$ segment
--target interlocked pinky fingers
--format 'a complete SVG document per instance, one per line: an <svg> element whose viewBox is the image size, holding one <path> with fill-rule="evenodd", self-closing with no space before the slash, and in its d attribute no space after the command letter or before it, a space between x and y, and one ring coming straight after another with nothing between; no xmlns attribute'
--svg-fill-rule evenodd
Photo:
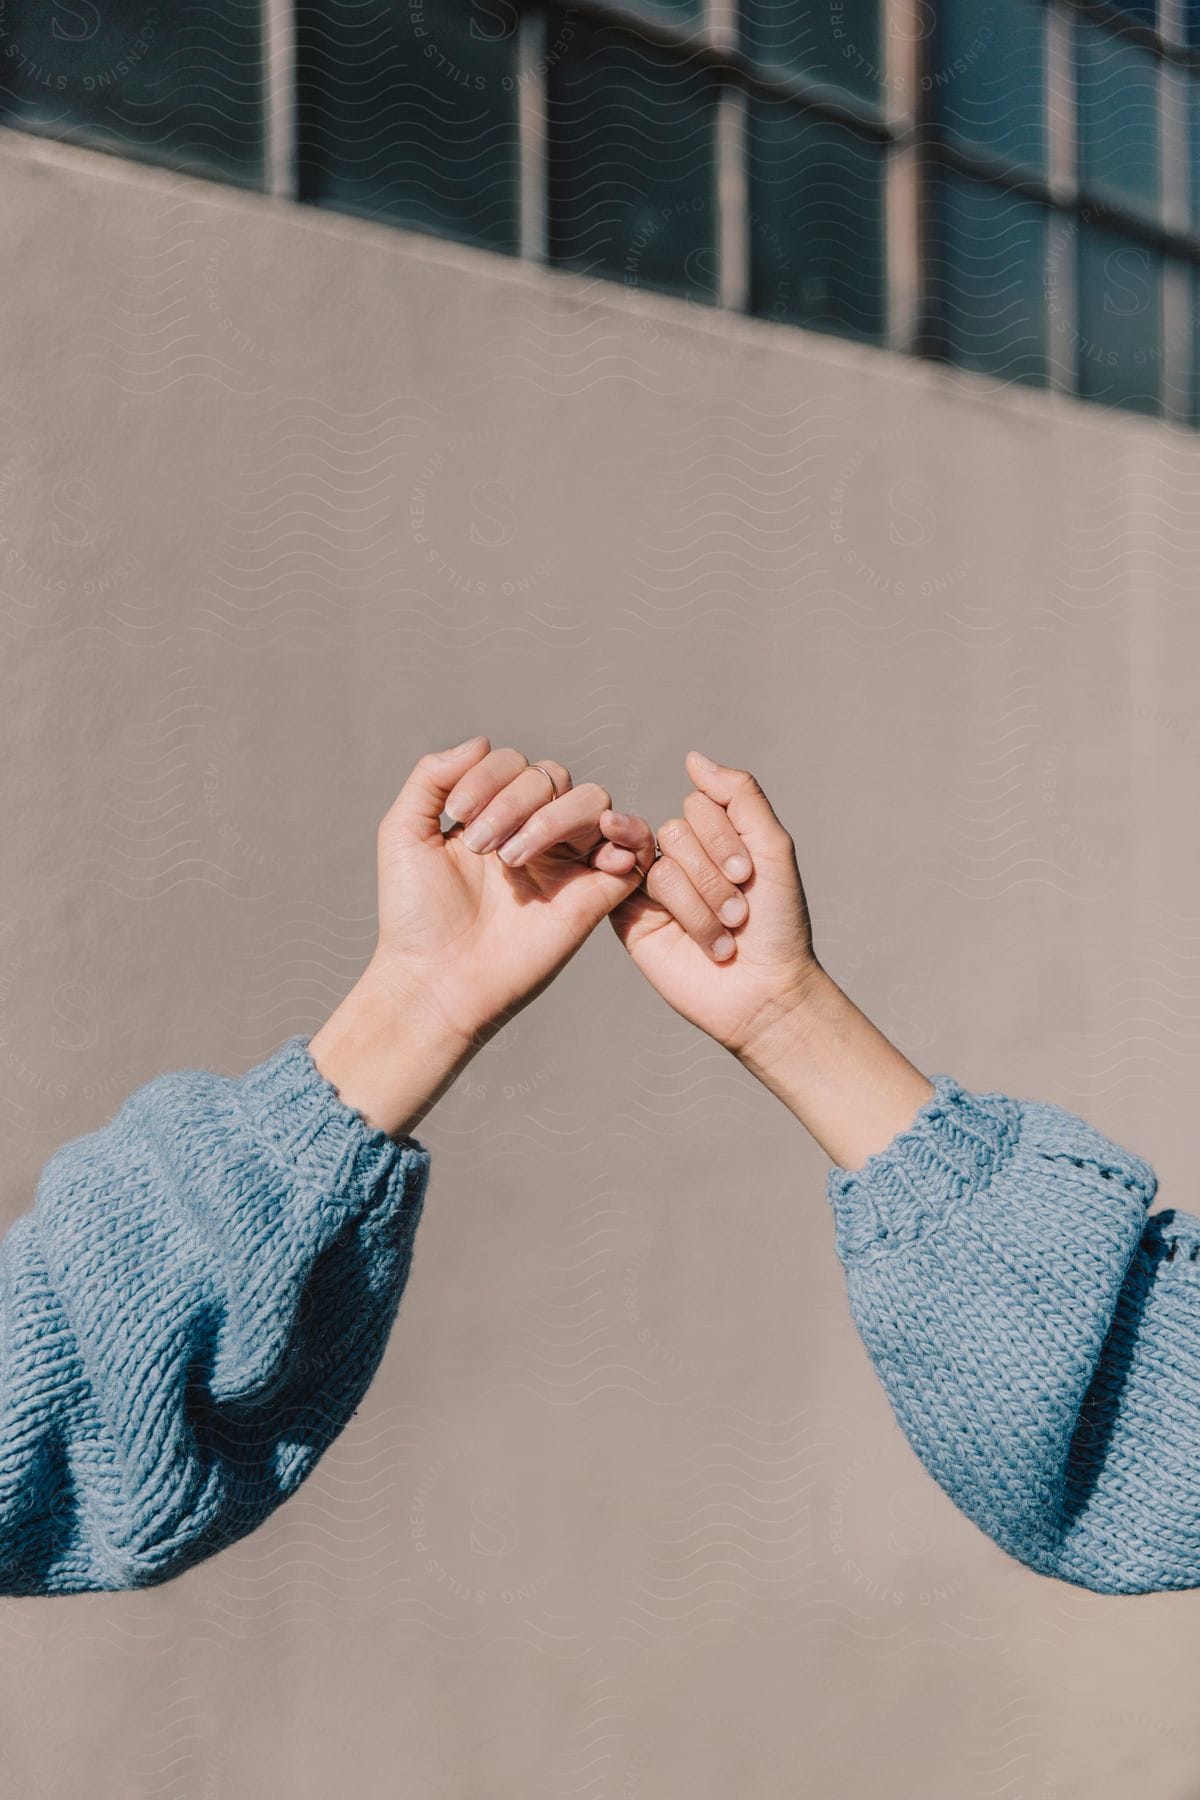
<svg viewBox="0 0 1200 1800"><path fill-rule="evenodd" d="M598 823L606 841L592 855L593 866L613 874L625 874L637 871L640 879L648 872L654 861L654 837L648 824L641 816L620 814L610 808L601 813Z"/></svg>

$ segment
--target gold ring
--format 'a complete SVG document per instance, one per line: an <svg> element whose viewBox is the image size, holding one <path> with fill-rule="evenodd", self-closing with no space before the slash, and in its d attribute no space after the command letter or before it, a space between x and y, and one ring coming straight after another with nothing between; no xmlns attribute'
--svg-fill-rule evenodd
<svg viewBox="0 0 1200 1800"><path fill-rule="evenodd" d="M530 765L530 767L538 770L545 775L550 784L552 792L552 800L559 797L556 783L551 773L540 763Z"/></svg>
<svg viewBox="0 0 1200 1800"><path fill-rule="evenodd" d="M654 846L654 856L652 860L651 867L662 857L663 852L655 839ZM648 871L642 869L635 859L633 867L637 870L640 878L645 881Z"/></svg>

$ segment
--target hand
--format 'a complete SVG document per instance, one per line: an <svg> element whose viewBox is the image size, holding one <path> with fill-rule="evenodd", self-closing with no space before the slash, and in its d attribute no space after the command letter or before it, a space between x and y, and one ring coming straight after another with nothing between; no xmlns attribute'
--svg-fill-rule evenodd
<svg viewBox="0 0 1200 1800"><path fill-rule="evenodd" d="M554 761L535 769L518 749L491 749L487 738L476 738L455 750L422 757L379 828L379 943L373 960L376 973L407 998L419 994L462 1042L480 1042L544 987L598 924L640 881L634 858L640 848L644 868L652 855L652 837L644 820L631 820L623 836L605 837L598 821L610 808L610 795L594 783L574 789L569 771ZM443 812L466 828L443 834L439 821Z"/></svg>
<svg viewBox="0 0 1200 1800"><path fill-rule="evenodd" d="M365 1119L396 1136L411 1130L477 1048L554 977L608 912L631 892L653 855L653 838L644 820L633 818L602 833L598 819L611 811L609 793L593 783L574 789L568 769L547 759L544 774L515 749L492 750L486 737L476 737L451 750L422 756L378 829L379 936L375 951L361 982L308 1046L318 1067ZM439 823L444 812L455 822L445 834Z"/></svg>
<svg viewBox="0 0 1200 1800"><path fill-rule="evenodd" d="M906 1128L935 1090L926 1077L897 1050L824 971L814 953L809 912L792 841L752 775L690 752L686 763L696 789L684 800L683 817L663 824L658 835L662 854L644 885L610 914L615 931L641 970L674 1009L724 1045L793 1112L835 1164L855 1170Z"/></svg>
<svg viewBox="0 0 1200 1800"><path fill-rule="evenodd" d="M649 871L643 891L636 891L610 914L615 931L641 971L675 1010L741 1058L753 1054L754 1045L805 1004L820 971L813 947L809 913L792 841L754 777L744 770L722 766L692 750L685 765L696 787L683 802L683 817L666 821L657 832L662 856Z"/></svg>

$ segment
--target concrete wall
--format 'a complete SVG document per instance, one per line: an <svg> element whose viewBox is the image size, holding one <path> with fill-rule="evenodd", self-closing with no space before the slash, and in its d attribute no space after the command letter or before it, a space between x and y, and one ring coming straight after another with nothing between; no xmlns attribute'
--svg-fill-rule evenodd
<svg viewBox="0 0 1200 1800"><path fill-rule="evenodd" d="M0 623L7 719L0 777L0 1078L7 1220L25 1208L44 1157L160 1069L201 1063L238 1072L328 1014L372 946L374 826L416 753L478 731L559 758L657 821L679 805L690 744L755 768L798 838L822 959L924 1070L1068 1104L1155 1161L1164 1203L1194 1202L1200 1043L1200 861L1196 833L1196 438L1173 430L822 340L1 134ZM1181 1800L1193 1793L1200 1597L1108 1601L1026 1574L953 1511L895 1430L848 1316L823 1189L826 1161L777 1104L658 1003L606 934L478 1060L425 1126L434 1169L411 1282L382 1371L357 1419L294 1502L245 1544L151 1594L0 1605L0 1780L24 1800L325 1800L335 1792L379 1800L776 1800L777 1796Z"/></svg>

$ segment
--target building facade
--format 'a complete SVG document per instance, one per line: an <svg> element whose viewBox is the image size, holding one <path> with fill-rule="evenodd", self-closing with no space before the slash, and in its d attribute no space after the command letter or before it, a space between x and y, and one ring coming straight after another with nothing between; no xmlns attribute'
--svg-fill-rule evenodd
<svg viewBox="0 0 1200 1800"><path fill-rule="evenodd" d="M7 727L0 777L0 1084L7 1221L26 1207L46 1156L166 1067L243 1068L326 1015L371 954L375 827L415 753L479 731L562 761L656 823L680 809L687 747L755 768L796 838L822 960L920 1067L1070 1105L1154 1162L1166 1201L1195 1208L1197 725L1194 90L1200 14L1190 5L887 4L438 4L0 0L0 635ZM1008 1563L926 1479L895 1427L849 1320L815 1146L720 1053L654 1001L605 934L479 1058L427 1120L431 1191L393 1341L359 1418L290 1505L247 1542L154 1594L5 1609L3 1776L13 1794L441 1800L835 1800L1176 1800L1193 1790L1198 1612L1187 1594L1130 1603L1071 1592Z"/></svg>

